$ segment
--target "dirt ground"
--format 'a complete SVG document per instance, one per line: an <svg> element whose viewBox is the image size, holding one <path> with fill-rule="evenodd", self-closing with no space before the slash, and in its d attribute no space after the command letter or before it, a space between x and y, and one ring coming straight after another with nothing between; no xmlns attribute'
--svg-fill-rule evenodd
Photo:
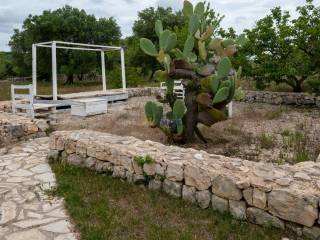
<svg viewBox="0 0 320 240"><path fill-rule="evenodd" d="M265 104L247 103L234 102L233 107L234 115L226 121L218 123L210 127L201 126L201 130L209 140L209 144L204 144L200 141L193 144L185 145L182 147L190 147L204 150L211 153L220 154L233 157L237 157L255 161L274 162L280 164L288 163L292 164L303 161L315 161L320 152L320 110L313 108L303 108L284 106L277 106ZM152 97L139 97L129 99L128 104L110 106L107 114L100 115L84 118L73 116L68 113L60 113L56 115L57 123L53 126L54 130L89 129L125 136L130 135L145 140L151 140L166 143L166 139L162 132L158 129L149 127L144 114L144 105L147 100L152 99Z"/></svg>

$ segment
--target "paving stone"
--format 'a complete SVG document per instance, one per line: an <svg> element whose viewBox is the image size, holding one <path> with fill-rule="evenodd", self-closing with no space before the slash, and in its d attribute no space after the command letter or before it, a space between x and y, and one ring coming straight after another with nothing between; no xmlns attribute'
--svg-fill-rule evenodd
<svg viewBox="0 0 320 240"><path fill-rule="evenodd" d="M46 236L38 230L36 229L31 229L24 231L16 232L5 237L6 240L28 240L47 240Z"/></svg>
<svg viewBox="0 0 320 240"><path fill-rule="evenodd" d="M11 221L15 218L17 214L16 209L17 208L16 204L12 201L7 201L9 202L3 202L0 207L0 225L5 224Z"/></svg>
<svg viewBox="0 0 320 240"><path fill-rule="evenodd" d="M39 229L46 231L57 233L69 233L70 231L69 222L65 221L67 220L64 220L56 222L50 224L39 227Z"/></svg>

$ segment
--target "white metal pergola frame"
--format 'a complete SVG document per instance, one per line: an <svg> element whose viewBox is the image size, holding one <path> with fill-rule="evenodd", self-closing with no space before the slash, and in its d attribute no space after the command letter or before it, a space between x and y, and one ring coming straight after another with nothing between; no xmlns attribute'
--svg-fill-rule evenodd
<svg viewBox="0 0 320 240"><path fill-rule="evenodd" d="M90 44L77 43L58 41L52 41L48 42L45 42L32 44L32 75L33 91L34 95L37 95L37 47L51 48L52 56L52 92L53 100L56 101L58 100L57 75L57 64L56 49L68 49L77 50L92 51L101 52L101 58L102 80L102 91L105 92L107 91L106 84L105 58L105 52L110 51L120 51L121 59L122 86L123 92L126 92L126 81L125 70L124 47L111 46L107 46Z"/></svg>

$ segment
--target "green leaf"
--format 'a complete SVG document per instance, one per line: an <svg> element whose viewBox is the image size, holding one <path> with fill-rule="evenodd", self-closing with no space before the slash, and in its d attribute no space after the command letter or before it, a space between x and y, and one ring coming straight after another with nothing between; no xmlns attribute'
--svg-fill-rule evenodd
<svg viewBox="0 0 320 240"><path fill-rule="evenodd" d="M213 94L216 94L217 91L219 86L220 82L219 78L215 76L212 76L210 79L210 87Z"/></svg>
<svg viewBox="0 0 320 240"><path fill-rule="evenodd" d="M222 41L222 46L225 48L231 45L234 45L234 40L232 39L227 39Z"/></svg>
<svg viewBox="0 0 320 240"><path fill-rule="evenodd" d="M177 49L173 49L172 52L175 56L177 59L184 59L185 57L185 56L181 51L180 49L176 48Z"/></svg>
<svg viewBox="0 0 320 240"><path fill-rule="evenodd" d="M140 47L144 53L146 53L148 55L153 56L157 56L158 54L158 53L154 45L150 40L145 38L141 38L140 41Z"/></svg>
<svg viewBox="0 0 320 240"><path fill-rule="evenodd" d="M164 65L167 72L168 74L170 71L171 59L170 55L166 54L165 53L164 60Z"/></svg>
<svg viewBox="0 0 320 240"><path fill-rule="evenodd" d="M193 36L189 36L186 41L184 45L184 47L183 54L186 55L187 55L192 52L192 51L194 47L195 40Z"/></svg>
<svg viewBox="0 0 320 240"><path fill-rule="evenodd" d="M157 20L155 24L155 30L158 37L160 38L160 36L163 31L163 26L161 20Z"/></svg>
<svg viewBox="0 0 320 240"><path fill-rule="evenodd" d="M171 33L169 36L168 41L167 39L167 44L165 48L165 52L166 50L167 52L172 50L175 46L177 42L177 35L175 33Z"/></svg>
<svg viewBox="0 0 320 240"><path fill-rule="evenodd" d="M213 102L213 104L222 102L228 98L229 94L229 88L225 87L221 88L220 88L214 97Z"/></svg>
<svg viewBox="0 0 320 240"><path fill-rule="evenodd" d="M223 81L219 87L220 88L221 88L225 87L230 88L232 84L231 81L232 80L225 80L227 81Z"/></svg>
<svg viewBox="0 0 320 240"><path fill-rule="evenodd" d="M247 39L245 34L243 34L239 35L236 39L236 44L242 46L246 44L249 40Z"/></svg>
<svg viewBox="0 0 320 240"><path fill-rule="evenodd" d="M183 124L182 119L175 119L175 121L177 128L177 132L180 136L183 132Z"/></svg>
<svg viewBox="0 0 320 240"><path fill-rule="evenodd" d="M199 19L197 15L193 14L190 18L189 23L189 34L193 36L195 34L199 27Z"/></svg>
<svg viewBox="0 0 320 240"><path fill-rule="evenodd" d="M182 119L187 110L183 101L181 100L176 100L173 107L173 115L174 119Z"/></svg>
<svg viewBox="0 0 320 240"><path fill-rule="evenodd" d="M150 123L153 119L153 112L152 108L153 110L153 105L154 103L150 101L149 101L145 104L145 108L144 111L145 109L145 114L147 118L147 119Z"/></svg>
<svg viewBox="0 0 320 240"><path fill-rule="evenodd" d="M184 2L183 11L184 16L189 17L193 14L193 7L192 3L188 2L190 1L185 0Z"/></svg>
<svg viewBox="0 0 320 240"><path fill-rule="evenodd" d="M235 94L234 94L233 98L238 101L243 100L245 96L245 94L241 87L240 87L235 90Z"/></svg>
<svg viewBox="0 0 320 240"><path fill-rule="evenodd" d="M168 40L171 33L169 30L166 30L161 33L159 41L160 49L166 49L166 47L168 44Z"/></svg>
<svg viewBox="0 0 320 240"><path fill-rule="evenodd" d="M207 57L207 52L205 44L206 43L202 41L198 41L199 52L200 58L204 61L206 61Z"/></svg>
<svg viewBox="0 0 320 240"><path fill-rule="evenodd" d="M195 14L200 18L202 18L204 14L205 7L203 2L200 2L195 6L194 13Z"/></svg>
<svg viewBox="0 0 320 240"><path fill-rule="evenodd" d="M217 74L219 78L224 78L228 76L230 72L232 65L230 59L227 57L225 57L221 59L217 67Z"/></svg>
<svg viewBox="0 0 320 240"><path fill-rule="evenodd" d="M154 80L161 82L166 81L168 79L168 75L166 71L161 70L157 70L154 74L153 79L154 77Z"/></svg>

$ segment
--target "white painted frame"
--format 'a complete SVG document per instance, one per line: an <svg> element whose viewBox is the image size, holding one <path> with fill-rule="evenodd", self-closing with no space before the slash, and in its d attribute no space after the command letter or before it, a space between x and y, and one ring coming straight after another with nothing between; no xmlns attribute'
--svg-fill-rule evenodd
<svg viewBox="0 0 320 240"><path fill-rule="evenodd" d="M58 96L57 73L57 60L56 53L57 49L70 49L75 50L94 51L101 52L101 58L102 80L102 91L105 92L107 91L106 82L105 57L105 52L110 51L120 51L121 65L122 87L122 91L126 93L126 84L125 63L124 48L115 46L109 46L90 44L77 43L58 41L52 41L48 42L45 42L32 44L32 72L33 94L37 96L37 47L51 48L52 58L52 92L53 100L56 101L58 100Z"/></svg>

